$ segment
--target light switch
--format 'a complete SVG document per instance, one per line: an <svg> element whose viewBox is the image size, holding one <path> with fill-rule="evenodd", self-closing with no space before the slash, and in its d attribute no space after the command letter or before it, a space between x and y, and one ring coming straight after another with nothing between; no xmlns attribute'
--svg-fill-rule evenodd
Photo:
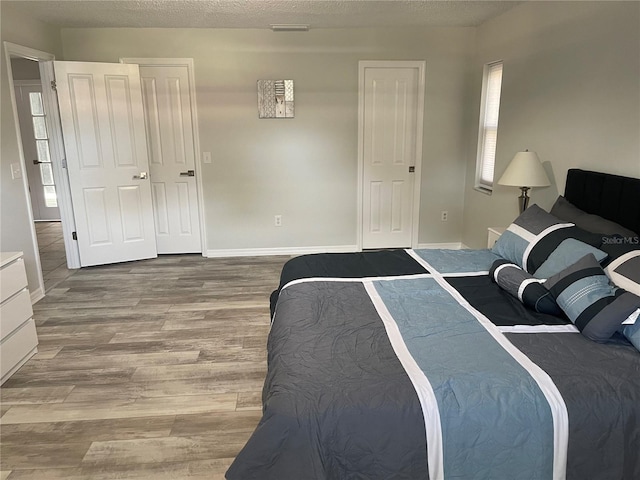
<svg viewBox="0 0 640 480"><path fill-rule="evenodd" d="M203 163L207 164L211 164L212 162L211 152L203 152L202 155L202 159Z"/></svg>
<svg viewBox="0 0 640 480"><path fill-rule="evenodd" d="M11 166L11 171L12 179L18 179L22 178L22 173L21 168L19 163L12 163Z"/></svg>

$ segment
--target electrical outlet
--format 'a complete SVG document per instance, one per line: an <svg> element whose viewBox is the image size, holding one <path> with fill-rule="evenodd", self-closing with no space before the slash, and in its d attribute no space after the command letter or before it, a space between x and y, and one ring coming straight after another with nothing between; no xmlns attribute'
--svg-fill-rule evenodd
<svg viewBox="0 0 640 480"><path fill-rule="evenodd" d="M448 211L442 211L441 214L441 221L446 222L444 221L448 221Z"/></svg>
<svg viewBox="0 0 640 480"><path fill-rule="evenodd" d="M274 220L274 224L277 228L278 227L282 226L282 215L275 215Z"/></svg>

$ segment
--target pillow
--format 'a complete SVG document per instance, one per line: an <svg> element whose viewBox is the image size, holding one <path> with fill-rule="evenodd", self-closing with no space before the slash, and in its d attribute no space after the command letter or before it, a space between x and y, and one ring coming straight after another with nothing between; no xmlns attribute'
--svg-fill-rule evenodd
<svg viewBox="0 0 640 480"><path fill-rule="evenodd" d="M609 264L605 271L615 285L640 296L640 250L635 250L621 256Z"/></svg>
<svg viewBox="0 0 640 480"><path fill-rule="evenodd" d="M627 320L630 323L627 325L623 325L621 331L626 338L633 344L636 349L640 352L640 308L630 316Z"/></svg>
<svg viewBox="0 0 640 480"><path fill-rule="evenodd" d="M562 241L558 247L552 252L544 263L534 272L533 276L537 278L548 278L558 273L573 264L581 258L590 253L594 255L599 263L607 257L607 253L580 241L570 238Z"/></svg>
<svg viewBox="0 0 640 480"><path fill-rule="evenodd" d="M582 258L573 265L547 280L545 284L567 316L586 337L597 342L605 342L621 327L622 323L640 307L640 297L611 285L604 271L594 256L590 254Z"/></svg>
<svg viewBox="0 0 640 480"><path fill-rule="evenodd" d="M550 213L562 220L574 223L578 227L590 232L609 235L618 234L627 237L636 237L635 233L616 223L594 214L590 214L576 207L562 196L559 196L552 208Z"/></svg>
<svg viewBox="0 0 640 480"><path fill-rule="evenodd" d="M601 263L604 267L611 263L623 255L633 251L640 249L640 237L625 238L619 237L603 237L603 243L598 248L605 252L609 255L607 259Z"/></svg>
<svg viewBox="0 0 640 480"><path fill-rule="evenodd" d="M489 273L490 278L495 282L503 289L517 299L526 306L540 313L544 313L554 315L562 315L562 311L551 294L542 284L542 280L534 278L515 264L503 259L499 259L494 262Z"/></svg>
<svg viewBox="0 0 640 480"><path fill-rule="evenodd" d="M514 263L530 273L535 273L560 244L568 238L573 238L593 246L599 246L602 240L602 235L590 233L578 228L572 223L565 223L534 204L522 213L507 229L500 237L493 247L493 253Z"/></svg>

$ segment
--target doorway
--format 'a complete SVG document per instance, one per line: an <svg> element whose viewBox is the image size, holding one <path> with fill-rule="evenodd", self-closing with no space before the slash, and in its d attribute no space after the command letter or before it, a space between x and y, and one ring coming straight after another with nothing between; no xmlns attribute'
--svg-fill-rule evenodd
<svg viewBox="0 0 640 480"><path fill-rule="evenodd" d="M45 294L74 272L67 267L67 262L60 214L49 146L49 134L46 124L42 96L42 85L38 62L31 59L15 57L11 59L12 73L22 148L25 156L25 173L27 181L42 273Z"/></svg>
<svg viewBox="0 0 640 480"><path fill-rule="evenodd" d="M362 249L417 247L418 231L424 100L425 61L360 61L359 66L358 214L358 245Z"/></svg>
<svg viewBox="0 0 640 480"><path fill-rule="evenodd" d="M64 152L59 141L60 137L57 120L57 104L49 86L53 79L52 62L54 55L4 41L7 70L20 157L15 164L16 179L21 177L27 208L25 221L30 225L30 237L19 239L19 249L24 252L30 294L33 304L41 299L45 292L70 275L79 265L77 254L72 242L72 233L75 229L70 199L66 197L68 185L60 159L64 159ZM18 96L25 94L32 103L28 108L28 120L21 125L15 83L19 91ZM49 230L42 224L43 238L39 243L36 228L42 219L56 221ZM32 84L33 89L20 86L25 80ZM38 197L29 193L39 189ZM35 150L28 150L35 144ZM59 239L62 230L62 243Z"/></svg>

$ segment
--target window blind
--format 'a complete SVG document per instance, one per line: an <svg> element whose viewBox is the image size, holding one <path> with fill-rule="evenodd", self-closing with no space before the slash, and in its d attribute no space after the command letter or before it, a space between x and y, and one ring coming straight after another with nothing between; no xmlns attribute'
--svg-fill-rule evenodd
<svg viewBox="0 0 640 480"><path fill-rule="evenodd" d="M495 158L497 144L499 111L503 68L502 62L497 62L486 65L485 71L481 112L480 120L479 143L477 161L476 186L490 190L493 186Z"/></svg>

